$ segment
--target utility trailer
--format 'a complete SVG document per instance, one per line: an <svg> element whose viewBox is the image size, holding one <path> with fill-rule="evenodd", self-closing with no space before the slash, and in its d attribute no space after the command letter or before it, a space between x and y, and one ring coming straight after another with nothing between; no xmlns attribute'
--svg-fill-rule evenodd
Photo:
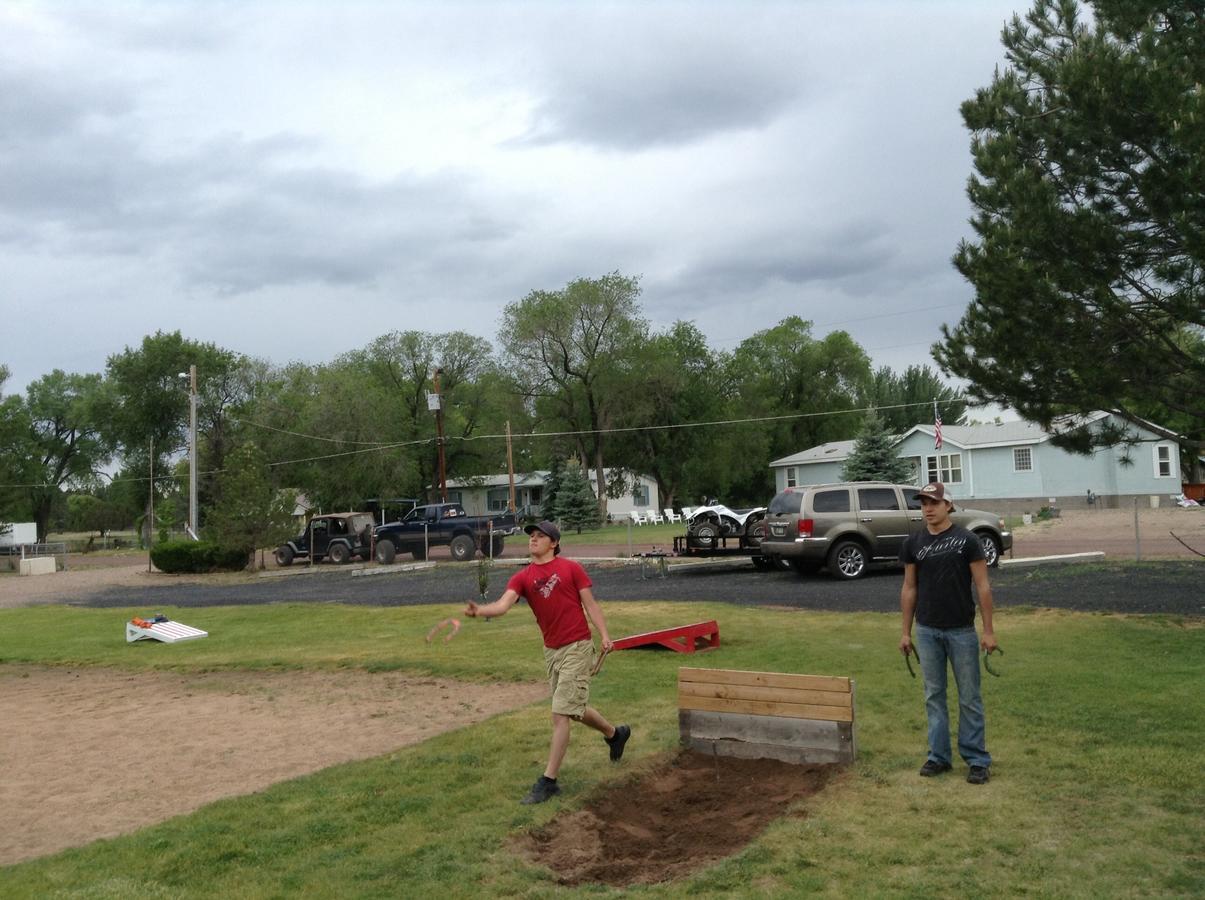
<svg viewBox="0 0 1205 900"><path fill-rule="evenodd" d="M710 557L750 557L755 567L759 569L776 569L785 568L761 554L760 545L750 545L744 536L725 536L707 537L700 542L693 533L689 533L674 537L674 556L699 558Z"/></svg>

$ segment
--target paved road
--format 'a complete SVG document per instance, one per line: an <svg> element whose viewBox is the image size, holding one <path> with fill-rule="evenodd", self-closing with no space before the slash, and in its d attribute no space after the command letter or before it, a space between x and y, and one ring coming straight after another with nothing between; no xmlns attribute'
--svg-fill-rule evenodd
<svg viewBox="0 0 1205 900"><path fill-rule="evenodd" d="M826 575L801 577L792 572L762 572L743 561L671 565L669 577L642 577L639 564L587 563L598 596L602 601L649 600L689 602L708 601L817 610L897 611L901 576L899 568L888 568L853 582L838 581ZM460 602L476 595L476 574L473 565L444 564L412 572L393 566L384 574L355 577L349 568L322 567L320 572L261 579L245 584L172 583L142 588L119 587L81 595L71 605L94 607L185 607L293 602L327 602L387 606ZM1021 605L1091 611L1205 616L1205 564L1174 561L1150 563L1054 564L1030 568L1008 568L992 571L993 591L998 608ZM517 563L497 565L491 574L489 595L496 598Z"/></svg>

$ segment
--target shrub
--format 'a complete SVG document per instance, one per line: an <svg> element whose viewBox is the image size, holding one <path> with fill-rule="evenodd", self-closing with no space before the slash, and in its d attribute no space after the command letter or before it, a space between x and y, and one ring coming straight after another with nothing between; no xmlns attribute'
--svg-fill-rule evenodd
<svg viewBox="0 0 1205 900"><path fill-rule="evenodd" d="M222 547L211 542L196 542L189 540L177 540L156 544L151 553L151 559L154 565L162 571L173 574L182 573L201 573L222 570L239 570L246 567L250 552L242 549Z"/></svg>

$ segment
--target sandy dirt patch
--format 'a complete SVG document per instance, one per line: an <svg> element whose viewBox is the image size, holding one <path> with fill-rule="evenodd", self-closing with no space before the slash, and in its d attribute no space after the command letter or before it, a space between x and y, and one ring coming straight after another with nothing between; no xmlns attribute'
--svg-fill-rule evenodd
<svg viewBox="0 0 1205 900"><path fill-rule="evenodd" d="M0 772L0 864L8 864L139 829L222 798L255 792L277 782L351 760L373 757L538 700L548 693L544 684L470 684L390 673L322 672L173 674L0 665Z"/></svg>
<svg viewBox="0 0 1205 900"><path fill-rule="evenodd" d="M767 759L751 760L712 756L683 750L668 763L636 779L609 788L579 810L563 813L539 830L516 839L518 850L531 861L549 868L562 884L600 883L621 886L677 880L741 850L794 805L821 791L843 768L831 765L798 766Z"/></svg>
<svg viewBox="0 0 1205 900"><path fill-rule="evenodd" d="M1205 551L1205 507L1152 509L1147 506L1138 510L1136 530L1134 508L1067 512L1057 519L1037 521L1028 526L1022 525L1014 530L1014 558L1094 551L1104 551L1108 559L1133 560L1138 548L1144 560L1167 559L1198 560Z"/></svg>

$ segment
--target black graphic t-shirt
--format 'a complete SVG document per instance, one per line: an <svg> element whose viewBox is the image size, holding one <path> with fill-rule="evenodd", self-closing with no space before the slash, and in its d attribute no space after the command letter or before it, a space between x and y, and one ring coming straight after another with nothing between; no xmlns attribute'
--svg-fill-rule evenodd
<svg viewBox="0 0 1205 900"><path fill-rule="evenodd" d="M982 545L977 537L961 526L952 526L936 535L925 529L911 535L902 548L900 558L902 562L915 564L917 573L917 597L916 620L919 624L936 628L954 628L974 625L975 611L970 565L973 561L985 559Z"/></svg>

